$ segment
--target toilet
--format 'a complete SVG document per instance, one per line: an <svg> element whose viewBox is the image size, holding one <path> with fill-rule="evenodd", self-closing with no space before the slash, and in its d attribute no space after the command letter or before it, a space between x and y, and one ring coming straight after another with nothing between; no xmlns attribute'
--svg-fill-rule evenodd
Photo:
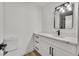
<svg viewBox="0 0 79 59"><path fill-rule="evenodd" d="M18 47L17 44L17 38L15 37L7 37L6 39L5 37L4 43L5 43L8 45L4 48L6 49L4 50L8 52L4 55L7 56L12 56L17 55L18 50L17 47Z"/></svg>

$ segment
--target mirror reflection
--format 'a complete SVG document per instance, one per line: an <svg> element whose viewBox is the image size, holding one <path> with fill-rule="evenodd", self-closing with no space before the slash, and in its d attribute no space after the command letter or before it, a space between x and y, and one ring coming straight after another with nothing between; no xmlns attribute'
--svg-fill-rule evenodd
<svg viewBox="0 0 79 59"><path fill-rule="evenodd" d="M68 28L72 28L73 26L72 27L73 19L73 4L69 2L68 2L66 3L65 3L55 8L54 17L54 28L63 29Z"/></svg>

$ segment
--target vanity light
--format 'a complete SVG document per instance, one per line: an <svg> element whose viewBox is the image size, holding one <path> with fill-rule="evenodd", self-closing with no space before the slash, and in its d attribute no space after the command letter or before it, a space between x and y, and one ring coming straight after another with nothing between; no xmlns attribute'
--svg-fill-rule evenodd
<svg viewBox="0 0 79 59"><path fill-rule="evenodd" d="M68 11L72 11L72 7L71 3L68 3L68 2L64 4L65 9Z"/></svg>
<svg viewBox="0 0 79 59"><path fill-rule="evenodd" d="M66 8L69 4L70 3L65 3L64 5Z"/></svg>
<svg viewBox="0 0 79 59"><path fill-rule="evenodd" d="M68 11L72 11L72 4L69 2L66 3L61 5L55 8L55 11L59 11L60 13L64 13Z"/></svg>
<svg viewBox="0 0 79 59"><path fill-rule="evenodd" d="M58 11L61 7L57 7Z"/></svg>
<svg viewBox="0 0 79 59"><path fill-rule="evenodd" d="M59 11L60 9L60 7L55 8L56 11Z"/></svg>
<svg viewBox="0 0 79 59"><path fill-rule="evenodd" d="M72 8L70 4L67 6L67 10L69 11L72 11Z"/></svg>
<svg viewBox="0 0 79 59"><path fill-rule="evenodd" d="M65 11L64 7L61 7L60 10L61 13L64 13Z"/></svg>

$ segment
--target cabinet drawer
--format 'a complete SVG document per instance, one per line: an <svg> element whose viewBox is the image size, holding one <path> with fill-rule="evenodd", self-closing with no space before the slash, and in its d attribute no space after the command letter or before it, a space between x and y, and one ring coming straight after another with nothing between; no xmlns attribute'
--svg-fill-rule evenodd
<svg viewBox="0 0 79 59"><path fill-rule="evenodd" d="M35 46L34 49L37 51L39 51L39 46Z"/></svg>
<svg viewBox="0 0 79 59"><path fill-rule="evenodd" d="M54 41L54 46L55 46L64 50L69 52L73 54L76 54L76 45L71 44L69 43L58 41Z"/></svg>
<svg viewBox="0 0 79 59"><path fill-rule="evenodd" d="M36 38L35 36L34 41L34 49L40 53L41 55L46 56L50 56L49 52L50 54L49 48L50 50L50 46L48 42L49 42L49 39L39 35L38 34L39 38Z"/></svg>
<svg viewBox="0 0 79 59"><path fill-rule="evenodd" d="M38 40L46 43L50 43L51 39L50 41L50 38L42 36L40 36L40 40Z"/></svg>
<svg viewBox="0 0 79 59"><path fill-rule="evenodd" d="M35 36L34 34L34 39L39 39L40 37L40 36L36 34Z"/></svg>
<svg viewBox="0 0 79 59"><path fill-rule="evenodd" d="M34 42L33 40L34 44L34 45L38 45L39 43L40 38L39 37L38 35L34 35Z"/></svg>
<svg viewBox="0 0 79 59"><path fill-rule="evenodd" d="M39 41L36 39L34 39L34 48L39 46Z"/></svg>
<svg viewBox="0 0 79 59"><path fill-rule="evenodd" d="M36 40L35 38L34 43L35 44L39 44L39 40Z"/></svg>
<svg viewBox="0 0 79 59"><path fill-rule="evenodd" d="M44 41L42 42L50 43L50 39L44 36L39 35L35 35L34 38L35 41L40 41L38 42ZM53 40L52 39L52 41L53 41Z"/></svg>

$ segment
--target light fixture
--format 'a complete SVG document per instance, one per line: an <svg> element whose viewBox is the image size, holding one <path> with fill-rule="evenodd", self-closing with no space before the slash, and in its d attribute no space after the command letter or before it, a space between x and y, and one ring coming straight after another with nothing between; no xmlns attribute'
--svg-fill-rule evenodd
<svg viewBox="0 0 79 59"><path fill-rule="evenodd" d="M64 4L65 9L68 11L72 11L72 4L69 2L68 2Z"/></svg>
<svg viewBox="0 0 79 59"><path fill-rule="evenodd" d="M60 13L64 13L70 11L72 11L72 4L70 2L66 2L66 3L59 6L55 8L55 11L59 11Z"/></svg>
<svg viewBox="0 0 79 59"><path fill-rule="evenodd" d="M61 7L60 10L61 13L64 13L65 11L64 7Z"/></svg>
<svg viewBox="0 0 79 59"><path fill-rule="evenodd" d="M70 4L68 2L63 5L66 7Z"/></svg>
<svg viewBox="0 0 79 59"><path fill-rule="evenodd" d="M57 11L61 10L60 9L60 6L54 9Z"/></svg>
<svg viewBox="0 0 79 59"><path fill-rule="evenodd" d="M71 4L69 4L66 9L69 11L72 11L72 8Z"/></svg>
<svg viewBox="0 0 79 59"><path fill-rule="evenodd" d="M59 10L60 8L60 6L56 8Z"/></svg>

